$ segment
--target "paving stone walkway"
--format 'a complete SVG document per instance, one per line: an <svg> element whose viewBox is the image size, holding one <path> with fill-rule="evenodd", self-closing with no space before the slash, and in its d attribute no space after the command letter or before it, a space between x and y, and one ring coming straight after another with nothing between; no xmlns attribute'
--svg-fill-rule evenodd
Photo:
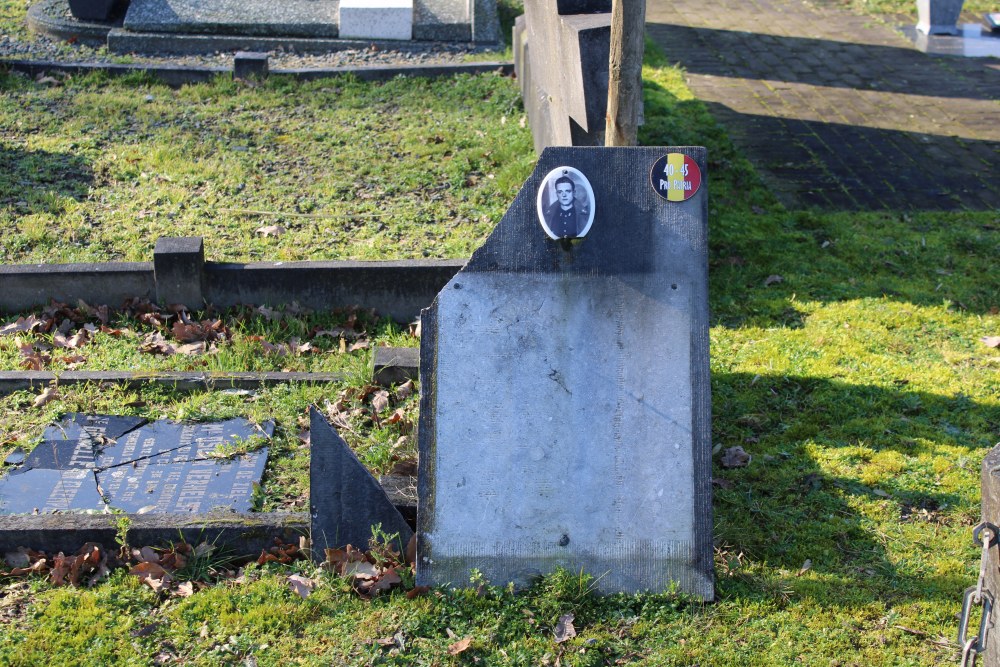
<svg viewBox="0 0 1000 667"><path fill-rule="evenodd" d="M824 3L789 0L647 0L647 32L665 51L670 62L684 66L694 94L706 104L788 207L834 210L1000 210L1000 60L924 55L890 25Z"/></svg>

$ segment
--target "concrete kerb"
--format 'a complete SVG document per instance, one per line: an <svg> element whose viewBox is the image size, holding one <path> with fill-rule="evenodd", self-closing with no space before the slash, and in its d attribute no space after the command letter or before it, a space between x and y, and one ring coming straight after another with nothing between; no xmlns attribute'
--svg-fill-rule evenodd
<svg viewBox="0 0 1000 667"><path fill-rule="evenodd" d="M91 304L119 305L131 297L148 298L165 304L182 303L192 309L199 309L207 303L222 308L246 304L275 305L295 302L304 307L329 310L340 307L363 306L400 322L412 322L463 265L465 260L334 261L232 263L203 262L201 239L194 236L181 245L162 238L157 244L152 263L95 263L38 265L0 265L0 282L5 286L0 295L0 312L20 312L54 301L74 304L81 300ZM185 303L185 297L203 295L196 303Z"/></svg>
<svg viewBox="0 0 1000 667"><path fill-rule="evenodd" d="M65 62L6 59L0 59L0 67L11 71L24 73L34 78L43 73L61 73L76 75L100 72L113 77L143 74L157 78L169 86L178 87L183 85L209 81L215 77L234 73L233 68L213 67L193 67L135 64L118 64L98 62L69 63ZM512 62L491 61L453 65L391 65L360 67L307 68L270 69L267 76L287 76L304 82L347 75L353 76L362 81L386 81L399 77L434 78L466 74L479 74L495 72L503 76L511 76L514 71Z"/></svg>

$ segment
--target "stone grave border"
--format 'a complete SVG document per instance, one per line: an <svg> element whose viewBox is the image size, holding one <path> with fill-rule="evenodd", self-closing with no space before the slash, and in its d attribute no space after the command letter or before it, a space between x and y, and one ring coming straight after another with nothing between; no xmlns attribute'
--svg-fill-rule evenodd
<svg viewBox="0 0 1000 667"><path fill-rule="evenodd" d="M0 59L0 68L23 73L34 78L44 73L60 73L75 75L101 72L114 77L143 74L155 77L168 86L179 87L183 85L209 81L218 76L231 74L237 79L240 62L234 59L234 68L214 67L192 67L140 64L120 64L97 62L86 62L74 63L54 61L15 60ZM255 71L254 75L264 77L272 75L288 76L300 81L318 80L345 75L351 75L362 81L372 82L385 81L398 77L435 78L464 74L481 74L493 72L510 77L514 71L513 63L496 61L448 65L387 65L379 66L283 69L267 69Z"/></svg>
<svg viewBox="0 0 1000 667"><path fill-rule="evenodd" d="M202 237L164 237L157 241L152 262L127 263L121 262L65 264L0 265L0 312L14 312L56 301L117 305L133 295L164 303L210 303L221 308L246 303L275 305L294 302L317 310L363 304L399 321L413 321L464 264L466 260L413 260L364 262L318 261L234 263L205 262ZM158 545L182 538L193 545L205 541L227 547L240 557L255 556L278 541L294 543L309 533L309 512L253 513L218 512L192 515L127 515L131 523L127 539L134 545ZM39 388L55 382L65 385L90 382L135 385L161 384L179 390L242 388L251 389L282 382L331 382L343 379L336 373L302 373L66 372L60 373L17 371L0 373L0 393ZM0 515L0 554L23 546L52 553L72 553L89 540L113 551L119 515L67 514L33 515ZM418 350L378 347L373 355L373 381L387 385L418 377ZM411 477L387 477L379 481L391 501L411 524L415 523L416 505Z"/></svg>

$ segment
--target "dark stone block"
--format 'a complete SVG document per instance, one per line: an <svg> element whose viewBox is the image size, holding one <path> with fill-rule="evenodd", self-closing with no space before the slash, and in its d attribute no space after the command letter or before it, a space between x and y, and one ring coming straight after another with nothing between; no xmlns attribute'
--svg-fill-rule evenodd
<svg viewBox="0 0 1000 667"><path fill-rule="evenodd" d="M204 257L203 239L199 237L164 237L157 240L154 250L154 274L157 301L163 304L182 304L193 310L202 308L204 303L203 291Z"/></svg>
<svg viewBox="0 0 1000 667"><path fill-rule="evenodd" d="M410 379L418 379L420 348L400 348L376 347L373 357L373 383L385 386L389 386L403 383Z"/></svg>
<svg viewBox="0 0 1000 667"><path fill-rule="evenodd" d="M365 550L372 535L372 527L379 523L386 534L398 533L400 544L396 546L402 552L412 536L412 530L377 481L357 458L351 449L319 411L313 408L310 414L311 432L310 491L311 536L314 561L322 561L325 557L325 549L342 547L349 544Z"/></svg>
<svg viewBox="0 0 1000 667"><path fill-rule="evenodd" d="M235 54L234 59L234 68L233 75L235 79L264 78L267 76L269 71L268 54L263 52L252 52L242 51Z"/></svg>
<svg viewBox="0 0 1000 667"><path fill-rule="evenodd" d="M120 8L128 5L127 1L117 0L69 0L70 11L75 18L87 21L110 21L117 13Z"/></svg>
<svg viewBox="0 0 1000 667"><path fill-rule="evenodd" d="M612 11L612 0L557 0L557 13L561 15L596 13L607 13Z"/></svg>

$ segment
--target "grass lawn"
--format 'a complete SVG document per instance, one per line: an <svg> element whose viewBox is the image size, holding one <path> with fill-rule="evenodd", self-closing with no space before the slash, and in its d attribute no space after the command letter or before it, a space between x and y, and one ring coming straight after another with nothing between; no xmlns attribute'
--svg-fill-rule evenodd
<svg viewBox="0 0 1000 667"><path fill-rule="evenodd" d="M52 588L42 577L0 577L0 664L397 665L936 665L956 662L955 627L961 592L975 581L979 554L969 535L979 519L979 465L1000 436L1000 352L980 340L1000 333L1000 289L994 275L1000 222L996 213L824 213L784 210L683 83L683 73L647 52L645 144L706 145L709 152L713 439L719 449L740 445L754 457L746 468L714 468L717 602L705 605L672 593L597 597L579 573L556 573L523 594L481 584L408 598L402 590L365 602L343 580L299 564L250 566L239 581L226 580L187 597L160 595L121 570L91 589ZM0 149L16 157L0 162L0 204L4 261L57 261L70 258L148 258L153 236L164 230L205 235L211 257L460 257L478 244L504 210L534 161L514 81L490 75L432 82L294 84L276 80L254 90L220 81L173 91L149 82L73 79L47 86L0 74ZM238 415L277 418L280 433L265 508L292 507L279 490L301 488L306 462L298 436L305 407L365 384L360 370L344 384L328 387L278 387L252 395L64 388L60 398L37 409L26 392L0 399L3 431L28 441L53 416L70 409L205 419ZM239 369L254 352L252 334L280 344L294 332L344 323L323 315L300 315L290 331L260 313L225 314L234 350L210 362ZM365 417L366 398L354 397L360 411L351 442L377 471L391 465L402 430L382 432ZM155 332L123 318L136 337L94 340L87 364L139 363L140 337ZM219 214L238 208L354 217L266 219L289 227L279 238L253 234L265 222L247 214ZM302 364L363 362L365 351L340 353L332 344ZM577 637L557 644L553 633L561 615L573 613ZM313 593L303 600L287 585L291 573L316 580ZM405 340L407 333L373 322L371 340ZM15 366L20 352L7 346L0 357ZM411 420L413 398L398 401Z"/></svg>

